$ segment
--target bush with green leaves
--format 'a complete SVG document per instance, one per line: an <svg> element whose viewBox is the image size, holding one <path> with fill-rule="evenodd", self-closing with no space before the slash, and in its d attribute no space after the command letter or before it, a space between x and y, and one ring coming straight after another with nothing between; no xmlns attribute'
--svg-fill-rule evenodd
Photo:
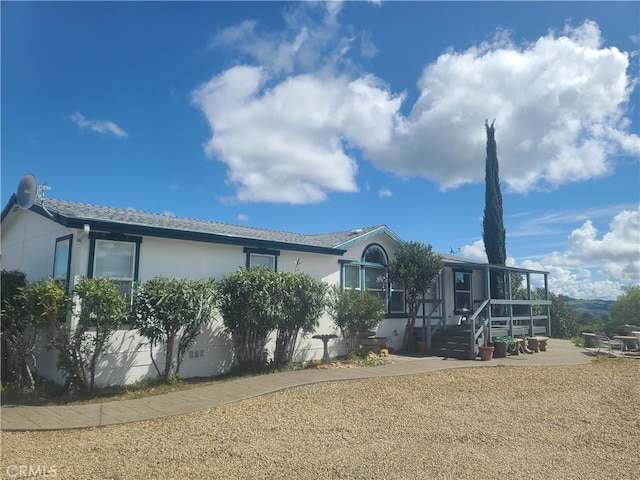
<svg viewBox="0 0 640 480"><path fill-rule="evenodd" d="M381 298L366 291L351 289L342 290L336 286L331 291L328 307L328 311L335 324L340 329L348 354L356 353L358 349L358 339L364 336L368 336L370 331L375 331L384 318L384 302Z"/></svg>
<svg viewBox="0 0 640 480"><path fill-rule="evenodd" d="M40 333L47 335L44 347L58 349L58 366L67 377L67 384L88 392L94 389L96 371L99 358L106 352L112 335L128 314L128 306L119 289L113 282L107 279L92 279L82 278L76 283L71 296L67 293L65 284L51 279L38 281L21 287L10 304L6 304L15 327L13 333L22 332L22 346L14 342L21 367L26 369L32 386L34 385L27 361L34 357L38 347L37 340ZM74 315L71 322L64 323L69 306L74 307Z"/></svg>
<svg viewBox="0 0 640 480"><path fill-rule="evenodd" d="M212 321L217 303L217 291L214 279L191 280L180 278L170 278L158 276L147 281L137 288L132 327L149 341L151 360L160 378L168 382L174 375L178 376L184 355L195 342L205 326ZM166 352L164 368L160 370L154 358L154 347L164 344Z"/></svg>
<svg viewBox="0 0 640 480"><path fill-rule="evenodd" d="M35 331L27 332L28 325L23 296L23 289L27 286L26 273L16 270L2 270L1 277L1 308L0 317L1 325L0 332L2 357L1 380L4 385L15 382L21 387L27 379L30 386L34 387L33 377L28 362L33 358L35 342Z"/></svg>
<svg viewBox="0 0 640 480"><path fill-rule="evenodd" d="M72 292L75 316L68 328L52 318L49 321L51 344L59 350L58 366L65 374L69 383L76 388L89 392L93 392L98 361L108 349L112 336L129 315L130 308L126 298L122 296L119 286L108 278L81 278L75 285Z"/></svg>
<svg viewBox="0 0 640 480"><path fill-rule="evenodd" d="M232 338L237 368L243 371L261 371L266 366L265 349L269 336L277 326L278 321L282 316L282 301L281 282L278 274L261 266L248 269L242 269L222 278L218 285L220 297L220 310L225 328Z"/></svg>
<svg viewBox="0 0 640 480"><path fill-rule="evenodd" d="M324 310L327 302L327 284L317 280L305 273L298 272L294 273L278 273L280 293L276 294L276 299L281 299L281 305L276 320L276 343L273 362L277 366L282 366L292 361L299 333L306 335L314 331L319 326L319 318Z"/></svg>

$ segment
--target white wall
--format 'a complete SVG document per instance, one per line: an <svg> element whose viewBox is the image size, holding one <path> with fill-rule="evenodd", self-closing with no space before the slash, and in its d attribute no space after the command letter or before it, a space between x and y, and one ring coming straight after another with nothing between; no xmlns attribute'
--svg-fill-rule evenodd
<svg viewBox="0 0 640 480"><path fill-rule="evenodd" d="M49 219L30 211L19 209L8 214L14 216L8 224L3 225L1 237L2 257L2 269L9 270L21 270L26 274L28 282L34 282L41 279L45 279L52 275L56 238L71 234L69 229L53 222Z"/></svg>
<svg viewBox="0 0 640 480"><path fill-rule="evenodd" d="M82 230L70 230L55 223L49 219L29 211L21 211L3 224L2 239L2 268L19 269L26 272L30 282L49 277L52 272L56 238L74 233L71 251L71 288L78 278L87 274L90 240ZM241 246L226 245L150 237L143 237L140 249L139 281L144 282L158 275L198 279L212 277L218 280L246 265L246 255ZM101 358L96 381L100 385L124 384L156 376L146 340L124 326L114 336L107 354ZM229 371L233 362L233 351L230 339L224 334L222 321L218 314L185 356L179 372L183 378L216 375ZM278 259L278 271L302 271L330 285L340 285L340 260L361 260L363 250L371 243L379 243L392 260L395 242L385 234L352 247L343 256L281 250ZM398 349L401 345L406 319L387 319L380 327L377 335L388 337L389 345ZM298 361L321 358L323 354L323 342L309 338L299 337L294 359ZM55 354L44 351L38 358L38 371L51 379L62 381L62 377L55 367ZM339 333L328 314L321 317L317 333ZM329 341L330 355L344 354L340 339ZM164 367L164 350L159 347L154 350L154 358L160 369ZM275 345L272 338L268 345L272 356Z"/></svg>

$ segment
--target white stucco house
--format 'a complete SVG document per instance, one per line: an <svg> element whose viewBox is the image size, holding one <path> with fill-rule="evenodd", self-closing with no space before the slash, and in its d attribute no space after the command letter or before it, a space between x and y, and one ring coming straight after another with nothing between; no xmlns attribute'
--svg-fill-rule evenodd
<svg viewBox="0 0 640 480"><path fill-rule="evenodd" d="M406 322L406 313L403 289L388 280L387 267L402 239L385 225L312 235L276 231L51 199L38 201L28 208L19 208L14 194L3 210L1 220L1 269L24 271L29 282L51 277L66 282L70 290L79 277L108 277L119 283L124 293L130 291L136 282L143 282L156 276L218 279L241 268L261 264L278 271L293 271L297 268L331 285L371 290L386 299L385 319L375 337L385 337L389 348L400 349ZM481 319L488 319L492 337L507 334L550 334L549 299L533 300L531 293L535 285L546 287L546 272L493 266L444 254L445 268L437 279L420 314L416 335L424 334L436 355L475 358L478 339L482 329L477 327ZM155 375L148 349L143 340L125 326L114 336L109 353L101 359L97 379L98 384L124 384ZM186 356L180 371L182 377L211 376L223 373L231 367L232 354L231 343L223 329L220 319L204 332ZM506 280L520 274L526 292L525 299L491 299L488 286L490 271L504 271ZM460 351L437 350L437 340L466 320L475 328L465 330ZM305 337L298 341L296 356L298 360L323 357L323 342ZM37 370L47 378L63 381L51 353L43 353L37 364ZM316 333L338 333L330 318L324 315ZM341 342L337 340L328 343L332 354L340 354Z"/></svg>

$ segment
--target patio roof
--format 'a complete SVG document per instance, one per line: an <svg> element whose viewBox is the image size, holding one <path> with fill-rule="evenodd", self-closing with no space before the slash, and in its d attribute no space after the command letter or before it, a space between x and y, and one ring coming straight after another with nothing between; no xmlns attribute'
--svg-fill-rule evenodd
<svg viewBox="0 0 640 480"><path fill-rule="evenodd" d="M548 271L527 269L513 266L497 265L473 259L458 257L448 254L441 254L445 266L481 270L489 269L492 270L504 270L522 273L537 274L548 274Z"/></svg>

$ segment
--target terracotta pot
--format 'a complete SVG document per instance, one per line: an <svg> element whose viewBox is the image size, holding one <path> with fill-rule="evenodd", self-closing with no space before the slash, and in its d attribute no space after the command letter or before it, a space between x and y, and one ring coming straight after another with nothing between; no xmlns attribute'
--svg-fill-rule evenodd
<svg viewBox="0 0 640 480"><path fill-rule="evenodd" d="M494 348L493 346L480 346L479 348L480 360L483 361L489 361L491 360L493 356Z"/></svg>
<svg viewBox="0 0 640 480"><path fill-rule="evenodd" d="M427 354L428 352L428 344L426 341L418 340L416 341L417 349L418 353L423 354Z"/></svg>
<svg viewBox="0 0 640 480"><path fill-rule="evenodd" d="M507 356L508 343L501 341L495 341L494 344L494 357L499 358L503 358Z"/></svg>

